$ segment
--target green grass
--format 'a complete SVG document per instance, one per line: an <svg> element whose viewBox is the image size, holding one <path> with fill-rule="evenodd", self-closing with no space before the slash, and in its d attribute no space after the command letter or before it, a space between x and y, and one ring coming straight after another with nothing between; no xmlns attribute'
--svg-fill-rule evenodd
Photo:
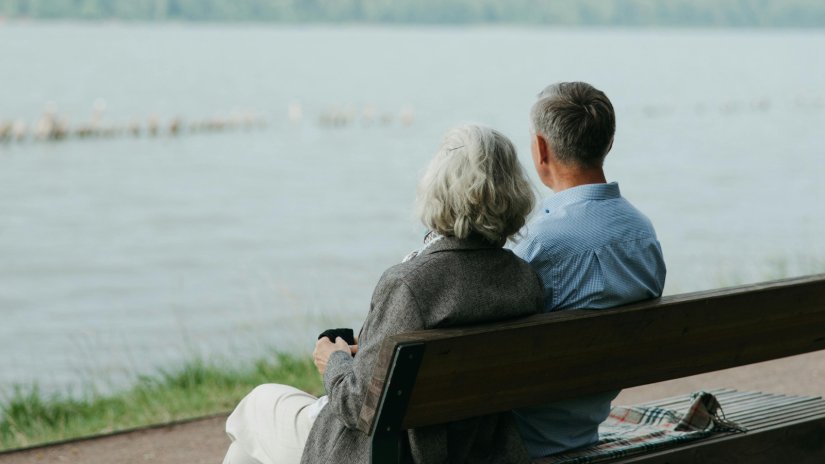
<svg viewBox="0 0 825 464"><path fill-rule="evenodd" d="M87 393L78 398L61 395L46 396L36 387L17 387L4 398L0 398L0 449L10 449L177 420L231 410L253 387L265 383L277 383L288 384L314 394L321 394L323 389L320 377L311 359L278 354L271 360L260 360L240 368L231 368L201 360L189 362L179 369L158 371L156 375L139 377L136 383L127 390L111 394Z"/></svg>

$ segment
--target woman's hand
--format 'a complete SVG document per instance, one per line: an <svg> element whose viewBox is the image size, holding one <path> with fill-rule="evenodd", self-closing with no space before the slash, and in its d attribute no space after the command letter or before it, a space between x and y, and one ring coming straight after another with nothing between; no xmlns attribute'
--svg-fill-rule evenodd
<svg viewBox="0 0 825 464"><path fill-rule="evenodd" d="M318 338L313 354L314 362L320 374L323 375L326 369L329 358L334 351L342 351L351 355L358 351L358 345L349 346L347 342L340 337L336 337L335 343L330 342L327 337Z"/></svg>

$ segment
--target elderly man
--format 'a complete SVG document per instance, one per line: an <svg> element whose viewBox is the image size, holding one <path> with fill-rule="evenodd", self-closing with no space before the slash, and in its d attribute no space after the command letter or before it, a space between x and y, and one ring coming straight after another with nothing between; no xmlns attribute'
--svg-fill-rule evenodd
<svg viewBox="0 0 825 464"><path fill-rule="evenodd" d="M651 222L627 200L622 197L617 183L607 183L602 163L612 146L615 130L615 114L612 104L604 93L584 82L570 82L552 85L543 90L531 110L531 141L534 165L541 181L555 193L544 200L539 215L527 227L524 237L513 249L514 253L528 262L543 277L545 311L587 308L592 309L607 308L660 296L663 289L666 271L661 249ZM595 443L598 439L598 425L607 418L612 401L619 392L611 392L514 411L519 430L531 457L540 457Z"/></svg>

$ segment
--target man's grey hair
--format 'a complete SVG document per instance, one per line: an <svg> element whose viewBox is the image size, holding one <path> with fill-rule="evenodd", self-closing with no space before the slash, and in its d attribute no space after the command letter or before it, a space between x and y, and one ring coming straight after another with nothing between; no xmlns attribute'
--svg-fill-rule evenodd
<svg viewBox="0 0 825 464"><path fill-rule="evenodd" d="M538 99L531 109L532 130L546 140L560 162L588 168L601 167L607 154L611 149L615 132L615 113L611 102L603 92L584 82L564 82L551 85L538 94Z"/></svg>
<svg viewBox="0 0 825 464"><path fill-rule="evenodd" d="M520 231L535 202L534 192L517 157L516 151L511 141L498 131L480 125L462 125L451 130L446 134L439 149L430 163L418 186L416 209L420 219L427 227L443 235L465 238L476 232L495 244L501 242Z"/></svg>

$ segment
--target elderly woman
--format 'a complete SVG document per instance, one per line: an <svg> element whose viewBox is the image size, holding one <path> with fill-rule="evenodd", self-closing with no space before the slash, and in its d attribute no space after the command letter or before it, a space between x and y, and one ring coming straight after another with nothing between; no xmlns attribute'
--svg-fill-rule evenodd
<svg viewBox="0 0 825 464"><path fill-rule="evenodd" d="M233 464L250 463L278 464L293 463L366 463L369 458L369 437L355 427L382 341L386 337L414 330L471 325L539 313L544 304L541 280L526 263L501 246L523 226L534 202L532 190L517 159L513 145L503 134L486 127L467 125L450 130L419 184L417 207L422 222L430 229L423 246L383 274L374 292L369 312L360 333L359 346L351 346L339 337L334 343L323 337L317 342L314 356L328 396L319 399L291 387L272 384L259 386L244 398L227 421L227 432L233 440L224 462ZM408 431L407 459L417 463L461 463L465 462L524 463L530 462L509 412Z"/></svg>

